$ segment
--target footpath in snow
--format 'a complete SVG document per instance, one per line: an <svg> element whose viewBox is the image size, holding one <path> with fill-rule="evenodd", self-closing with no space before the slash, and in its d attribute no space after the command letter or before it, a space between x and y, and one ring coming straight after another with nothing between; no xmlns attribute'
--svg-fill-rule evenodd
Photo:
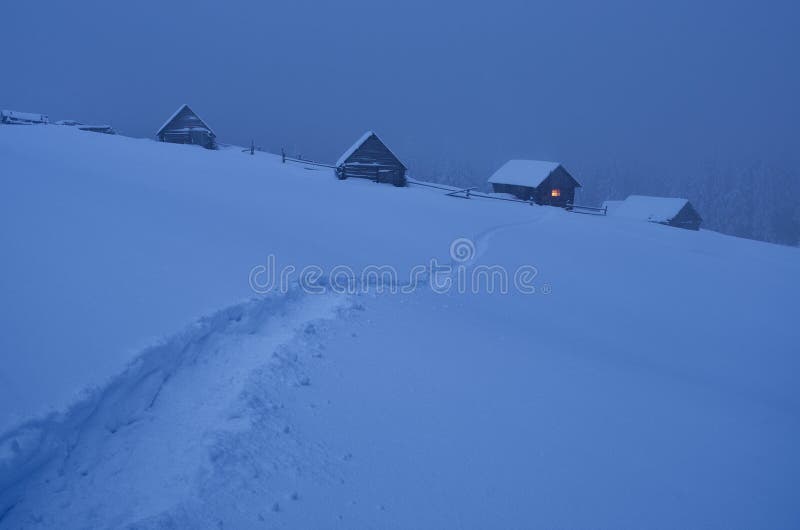
<svg viewBox="0 0 800 530"><path fill-rule="evenodd" d="M449 198L434 191L345 181L261 154L251 157L232 150L217 152L45 127L0 129L0 155L15 171L0 182L0 235L4 333L0 338L0 528L225 528L408 528L639 527L793 528L800 523L794 492L800 489L800 402L796 382L800 331L795 324L800 253L795 249L620 219L574 215L555 209ZM309 294L300 289L254 297L247 277L270 254L279 265L360 268L389 263L403 276L433 258L472 271L481 266L536 267L535 294L489 291L434 293L427 280L406 293ZM455 240L466 243L467 254L450 254Z"/></svg>
<svg viewBox="0 0 800 530"><path fill-rule="evenodd" d="M323 475L327 456L316 444L306 444L291 432L291 419L285 415L283 401L293 387L308 386L307 365L322 352L316 330L328 319L345 317L352 308L347 299L330 296L302 296L296 292L286 295L261 298L231 307L202 319L179 334L143 352L127 370L57 420L31 422L0 439L6 453L0 468L2 509L0 522L13 526L41 525L47 527L107 527L148 521L142 514L181 519L175 509L200 509L189 526L205 526L214 512L199 502L207 488L223 494L227 482L271 477L277 473L293 474L303 469L317 469ZM272 491L276 503L282 500L282 494ZM108 499L125 499L121 504Z"/></svg>

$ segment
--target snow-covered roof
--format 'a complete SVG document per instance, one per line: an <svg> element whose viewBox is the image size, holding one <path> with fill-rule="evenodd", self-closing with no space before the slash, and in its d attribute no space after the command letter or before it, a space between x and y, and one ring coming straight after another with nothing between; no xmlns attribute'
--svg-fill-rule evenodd
<svg viewBox="0 0 800 530"><path fill-rule="evenodd" d="M199 121L203 123L205 129L207 129L212 135L216 136L214 133L204 120L186 104L183 104L169 117L159 129L156 134L156 136L160 135L164 129L168 127L171 122L185 109L192 113Z"/></svg>
<svg viewBox="0 0 800 530"><path fill-rule="evenodd" d="M381 140L375 132L370 130L364 133L351 147L347 149L337 161L336 166L340 166L346 162L370 137L375 136L397 160L400 161L399 157ZM401 161L401 165L403 165Z"/></svg>
<svg viewBox="0 0 800 530"><path fill-rule="evenodd" d="M336 165L338 167L345 163L350 156L368 140L371 136L376 134L372 131L367 131L349 148L343 153L341 157L337 160Z"/></svg>
<svg viewBox="0 0 800 530"><path fill-rule="evenodd" d="M66 126L72 126L82 130L98 130L103 129L112 130L112 126L105 124L87 124L74 120L60 120L54 123L57 125Z"/></svg>
<svg viewBox="0 0 800 530"><path fill-rule="evenodd" d="M615 216L631 218L661 223L666 223L673 219L688 203L688 199L680 198L656 197L651 196L631 195L617 206L608 210Z"/></svg>
<svg viewBox="0 0 800 530"><path fill-rule="evenodd" d="M185 133L195 131L206 131L213 134L208 127L184 127L180 128L171 129L165 134L181 133Z"/></svg>
<svg viewBox="0 0 800 530"><path fill-rule="evenodd" d="M155 136L158 136L185 108L189 109L188 104L183 104L170 116L158 130Z"/></svg>
<svg viewBox="0 0 800 530"><path fill-rule="evenodd" d="M22 112L9 110L2 110L0 113L0 117L2 117L2 121L30 123L49 123L49 118L47 115L41 114Z"/></svg>
<svg viewBox="0 0 800 530"><path fill-rule="evenodd" d="M489 183L506 184L536 188L554 171L561 165L555 162L531 160L511 160L507 162L490 177Z"/></svg>

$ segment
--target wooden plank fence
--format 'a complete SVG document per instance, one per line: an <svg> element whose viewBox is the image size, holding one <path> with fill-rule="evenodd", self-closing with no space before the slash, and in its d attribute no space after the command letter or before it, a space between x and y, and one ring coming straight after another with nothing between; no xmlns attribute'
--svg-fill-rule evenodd
<svg viewBox="0 0 800 530"><path fill-rule="evenodd" d="M408 178L408 183L412 185L427 187L446 191L445 195L453 197L470 199L474 197L481 198L528 204L535 204L531 201L527 201L508 197L501 197L474 191L477 187L462 188L458 188L451 186L441 185L419 180Z"/></svg>
<svg viewBox="0 0 800 530"><path fill-rule="evenodd" d="M607 207L600 207L602 208L571 204L567 203L567 210L576 213L592 215L598 215L607 216Z"/></svg>
<svg viewBox="0 0 800 530"><path fill-rule="evenodd" d="M287 156L284 149L282 147L281 152L282 163L291 162L314 166L330 168L335 169L336 167L335 165L299 158L295 158Z"/></svg>

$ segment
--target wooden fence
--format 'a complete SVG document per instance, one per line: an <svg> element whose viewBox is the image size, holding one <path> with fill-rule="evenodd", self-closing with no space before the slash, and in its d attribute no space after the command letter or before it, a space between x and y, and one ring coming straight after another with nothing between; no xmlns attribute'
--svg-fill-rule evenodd
<svg viewBox="0 0 800 530"><path fill-rule="evenodd" d="M593 215L600 215L604 216L607 215L607 207L600 207L602 208L571 204L567 203L567 209L573 213L577 213Z"/></svg>
<svg viewBox="0 0 800 530"><path fill-rule="evenodd" d="M282 163L290 162L299 163L307 165L330 168L335 170L336 166L335 165L318 162L310 160L306 160L301 158L295 158L287 156L284 149L282 147L281 152Z"/></svg>
<svg viewBox="0 0 800 530"><path fill-rule="evenodd" d="M534 205L534 201L494 195L475 191L476 187L461 188L423 181L411 178L406 178L408 185L427 187L444 191L446 196L465 199L478 198L496 200ZM572 204L567 204L567 211L584 214L597 215L607 215L607 208L601 208ZM283 163L289 162L298 163L306 165L336 169L335 165L297 158L287 156L284 149L281 149L281 157Z"/></svg>

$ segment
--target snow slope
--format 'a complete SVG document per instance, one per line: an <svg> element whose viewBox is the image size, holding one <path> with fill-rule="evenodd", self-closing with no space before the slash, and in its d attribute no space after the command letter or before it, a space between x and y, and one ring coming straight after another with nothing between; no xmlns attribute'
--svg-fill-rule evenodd
<svg viewBox="0 0 800 530"><path fill-rule="evenodd" d="M449 242L459 235L462 223L441 224L440 197L417 190L393 190L364 181L339 185L328 173L280 163L280 158L266 154L244 155L238 149L216 152L131 138L93 135L61 127L1 127L0 154L5 169L0 191L0 245L6 257L0 265L0 292L5 301L0 314L8 329L0 338L0 352L15 352L0 379L0 431L33 414L62 409L86 385L100 385L121 370L138 351L195 318L253 295L248 282L249 271L273 253L282 264L326 266L343 262L359 268L368 263L406 265L420 257L447 253ZM531 212L503 208L477 212L466 205L452 205L448 214L469 217L462 227L468 233L492 222L492 215L504 219L522 219Z"/></svg>
<svg viewBox="0 0 800 530"><path fill-rule="evenodd" d="M498 201L450 198L435 190L336 180L330 173L282 163L271 155L246 156L235 150L217 152L50 127L0 128L1 194L2 299L0 473L0 527L467 528L796 527L800 521L796 495L800 475L797 374L800 332L795 324L800 255L796 249L622 219L588 216ZM477 248L467 267L535 265L537 294L435 294L426 282L407 294L311 295L299 290L253 297L247 273L273 252L279 263L333 265L391 264L402 271L435 257L448 262L450 242L459 237L471 238Z"/></svg>

